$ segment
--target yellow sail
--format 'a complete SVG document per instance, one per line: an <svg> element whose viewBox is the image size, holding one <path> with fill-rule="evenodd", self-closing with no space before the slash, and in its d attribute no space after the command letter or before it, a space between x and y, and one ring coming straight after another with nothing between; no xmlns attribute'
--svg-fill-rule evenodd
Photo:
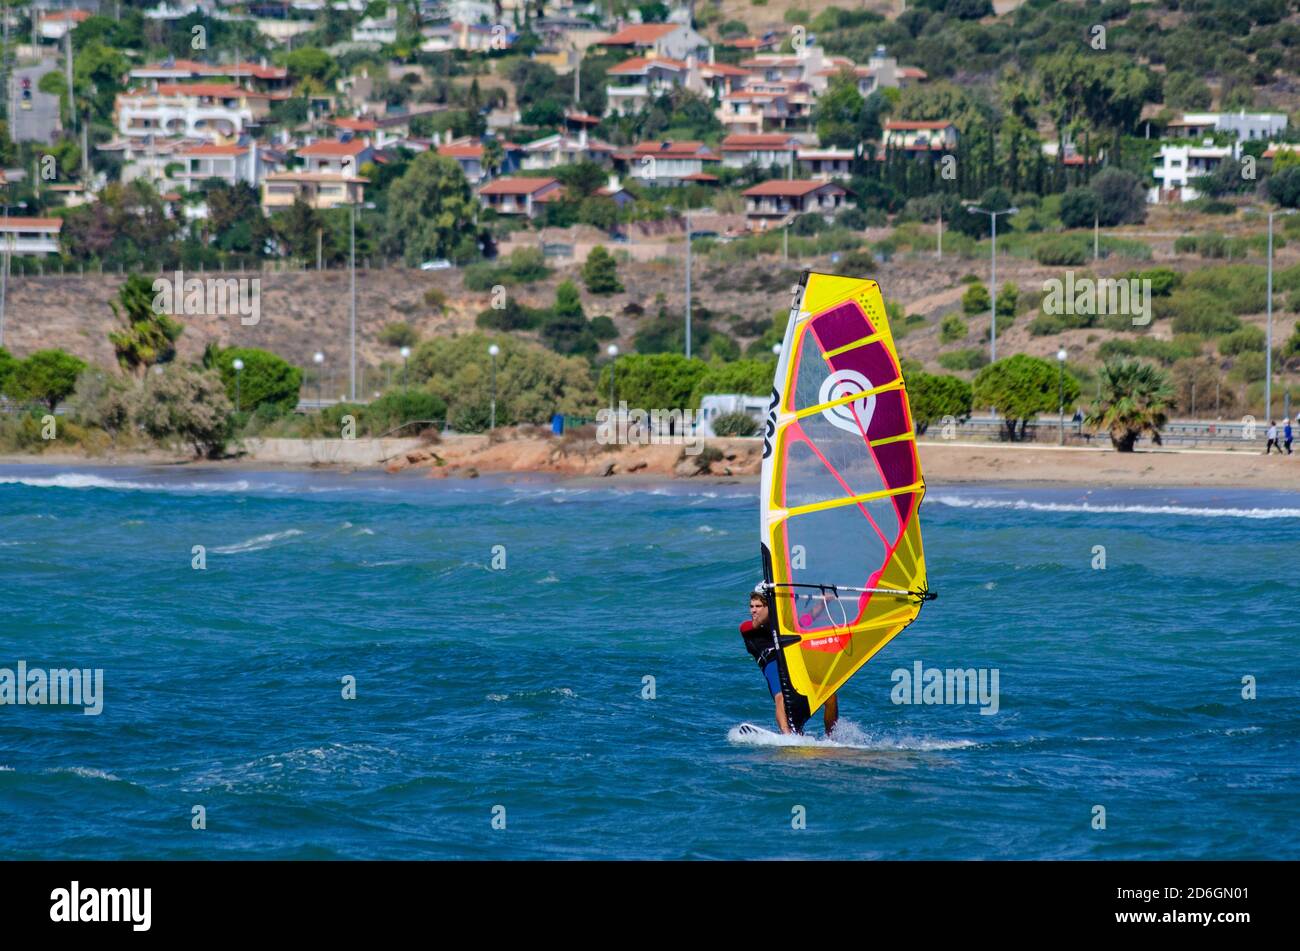
<svg viewBox="0 0 1300 951"><path fill-rule="evenodd" d="M875 281L806 272L795 298L777 368L764 442L761 530L764 571L775 614L782 687L790 720L799 727L880 649L916 618L929 593L918 516L924 488L906 388L880 290Z"/></svg>

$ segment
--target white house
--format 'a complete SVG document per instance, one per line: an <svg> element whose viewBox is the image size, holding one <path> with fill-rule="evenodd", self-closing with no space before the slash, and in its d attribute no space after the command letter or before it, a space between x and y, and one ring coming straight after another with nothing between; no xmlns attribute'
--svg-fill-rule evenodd
<svg viewBox="0 0 1300 951"><path fill-rule="evenodd" d="M1161 145L1156 167L1153 174L1157 184L1148 189L1147 201L1151 203L1190 201L1200 197L1200 193L1189 183L1196 178L1211 173L1223 162L1234 160L1240 155L1240 145L1228 146L1216 146L1208 139L1201 146Z"/></svg>
<svg viewBox="0 0 1300 951"><path fill-rule="evenodd" d="M855 153L852 149L824 147L826 148L802 148L797 152L798 170L809 178L824 180L851 177Z"/></svg>
<svg viewBox="0 0 1300 951"><path fill-rule="evenodd" d="M697 141L640 142L627 152L620 153L619 158L628 163L632 175L644 182L655 185L676 185L692 183L711 183L717 181L716 177L705 171L706 165L710 168L717 167L721 160L719 156L710 151L704 143Z"/></svg>
<svg viewBox="0 0 1300 951"><path fill-rule="evenodd" d="M801 145L800 141L795 135L781 133L763 134L738 134L726 135L721 144L722 166L732 168L743 168L747 166L756 166L762 169L778 166L785 169L791 169Z"/></svg>
<svg viewBox="0 0 1300 951"><path fill-rule="evenodd" d="M597 45L633 52L653 51L656 56L684 61L689 56L693 55L702 60L708 60L710 45L706 39L687 25L678 23L628 25L614 34L597 41Z"/></svg>
<svg viewBox="0 0 1300 951"><path fill-rule="evenodd" d="M0 218L0 247L6 250L13 255L42 255L59 253L59 236L62 224L62 218L24 217L12 217Z"/></svg>
<svg viewBox="0 0 1300 951"><path fill-rule="evenodd" d="M217 140L237 137L269 110L270 94L254 92L232 84L203 83L181 84L159 83L156 90L141 90L119 94L116 100L117 130L122 136L176 136L199 137Z"/></svg>
<svg viewBox="0 0 1300 951"><path fill-rule="evenodd" d="M558 133L522 145L521 170L530 172L549 170L583 161L588 161L603 165L609 165L616 150L612 145L589 138L586 130L582 128L577 135Z"/></svg>
<svg viewBox="0 0 1300 951"><path fill-rule="evenodd" d="M265 175L276 168L260 151L257 140L250 140L249 145L233 145L201 144L178 150L176 154L177 159L185 164L185 170L177 178L190 189L197 189L208 179L217 178L232 186L240 182L257 187Z"/></svg>
<svg viewBox="0 0 1300 951"><path fill-rule="evenodd" d="M1258 139L1269 140L1281 135L1286 129L1289 121L1285 113L1249 113L1241 110L1237 113L1185 113L1181 119L1169 123L1166 133L1168 137L1185 138L1200 138L1214 132L1229 134L1246 141Z"/></svg>
<svg viewBox="0 0 1300 951"><path fill-rule="evenodd" d="M397 36L397 22L396 15L392 13L391 8L387 8L383 17L365 17L352 30L352 41L358 43L368 43L391 44L396 42Z"/></svg>
<svg viewBox="0 0 1300 951"><path fill-rule="evenodd" d="M812 180L769 180L745 190L742 195L746 200L746 219L752 229L764 230L772 225L779 225L800 214L818 213L832 216L844 203L847 192L843 187L833 182Z"/></svg>
<svg viewBox="0 0 1300 951"><path fill-rule="evenodd" d="M669 58L656 58L633 57L607 70L606 92L607 100L606 115L631 115L641 111L652 101L675 88L686 84L688 72L688 63Z"/></svg>

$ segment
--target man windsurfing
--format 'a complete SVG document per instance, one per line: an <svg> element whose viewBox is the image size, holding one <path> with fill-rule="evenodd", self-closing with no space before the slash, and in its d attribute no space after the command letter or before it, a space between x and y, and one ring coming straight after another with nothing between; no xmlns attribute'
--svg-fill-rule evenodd
<svg viewBox="0 0 1300 951"><path fill-rule="evenodd" d="M776 720L781 733L786 734L793 732L788 722L784 700L782 695L772 619L767 597L759 590L754 590L749 597L750 620L741 624L740 629L746 648L761 669L774 702ZM838 706L837 697L833 695L823 705L825 734L830 736L838 717Z"/></svg>

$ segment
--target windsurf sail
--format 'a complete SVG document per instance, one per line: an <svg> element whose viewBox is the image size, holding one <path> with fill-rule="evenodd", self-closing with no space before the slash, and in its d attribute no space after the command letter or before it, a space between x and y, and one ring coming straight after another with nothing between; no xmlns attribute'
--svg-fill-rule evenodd
<svg viewBox="0 0 1300 951"><path fill-rule="evenodd" d="M799 729L814 712L887 643L916 618L924 601L934 597L928 587L918 515L924 488L907 393L880 289L874 281L805 271L796 291L778 362L765 430L761 478L761 541L765 585L772 608L782 690L790 723Z"/></svg>

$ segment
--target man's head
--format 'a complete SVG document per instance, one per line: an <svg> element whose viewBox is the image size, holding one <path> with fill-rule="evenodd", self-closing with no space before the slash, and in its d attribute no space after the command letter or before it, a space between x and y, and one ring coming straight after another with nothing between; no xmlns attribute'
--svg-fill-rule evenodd
<svg viewBox="0 0 1300 951"><path fill-rule="evenodd" d="M751 593L749 600L749 605L752 622L756 625L760 625L764 623L768 620L769 611L766 599L761 593L756 591Z"/></svg>

